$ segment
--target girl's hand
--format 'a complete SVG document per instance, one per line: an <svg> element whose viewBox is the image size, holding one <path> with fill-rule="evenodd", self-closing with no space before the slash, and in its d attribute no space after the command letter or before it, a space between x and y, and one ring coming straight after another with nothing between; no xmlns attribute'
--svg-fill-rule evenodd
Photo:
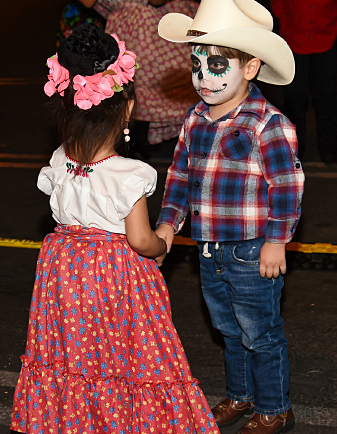
<svg viewBox="0 0 337 434"><path fill-rule="evenodd" d="M163 254L159 256L154 258L159 268L160 267L162 266L167 253L165 248L165 250Z"/></svg>
<svg viewBox="0 0 337 434"><path fill-rule="evenodd" d="M273 278L277 278L279 275L279 271L283 274L286 272L285 245L286 244L276 243L270 243L266 242L261 248L260 257L260 269L259 269L261 277Z"/></svg>

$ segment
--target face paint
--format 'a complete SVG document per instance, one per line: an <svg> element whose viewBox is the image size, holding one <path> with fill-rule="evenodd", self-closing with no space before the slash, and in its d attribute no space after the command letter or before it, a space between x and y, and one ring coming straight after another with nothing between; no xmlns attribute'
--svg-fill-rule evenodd
<svg viewBox="0 0 337 434"><path fill-rule="evenodd" d="M228 59L220 55L208 55L205 53L201 54L197 47L192 47L192 53L191 57L192 63L192 82L196 91L203 99L207 104L216 105L227 102L234 98L237 93L240 89L241 85L245 85L244 80L244 70L240 68L239 59Z"/></svg>
<svg viewBox="0 0 337 434"><path fill-rule="evenodd" d="M228 59L222 56L217 56L214 55L207 57L208 70L210 74L216 75L220 75L224 74L232 68L230 66L229 68L229 63Z"/></svg>

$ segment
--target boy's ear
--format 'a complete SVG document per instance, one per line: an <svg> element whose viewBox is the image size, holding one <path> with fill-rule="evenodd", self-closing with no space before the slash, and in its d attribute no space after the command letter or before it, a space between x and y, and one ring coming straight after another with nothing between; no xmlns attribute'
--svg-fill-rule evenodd
<svg viewBox="0 0 337 434"><path fill-rule="evenodd" d="M245 66L245 78L248 82L249 81L253 80L258 73L261 66L261 60L257 58L252 58Z"/></svg>

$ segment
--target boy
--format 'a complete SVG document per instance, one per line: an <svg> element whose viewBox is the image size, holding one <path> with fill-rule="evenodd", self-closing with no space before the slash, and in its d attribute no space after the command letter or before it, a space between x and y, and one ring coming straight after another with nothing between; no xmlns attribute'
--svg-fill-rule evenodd
<svg viewBox="0 0 337 434"><path fill-rule="evenodd" d="M188 42L192 44L192 82L202 101L190 108L181 132L175 152L173 164L169 169L161 212L158 220L157 234L166 240L169 251L175 233L181 228L188 210L191 210L192 236L199 244L202 291L210 312L213 324L224 335L227 379L227 397L212 410L218 424L231 425L244 415L253 414L249 421L239 430L237 434L278 434L287 432L295 425L288 395L289 385L289 365L280 309L281 290L283 285L282 274L286 272L285 246L292 238L299 219L304 177L300 163L296 156L297 141L294 127L280 111L267 102L257 87L250 82L255 78L274 84L287 84L293 79L294 63L291 51L283 39L272 33L273 22L270 13L255 0L202 0L194 20L179 14L168 14L160 21L158 29L160 36L174 42Z"/></svg>

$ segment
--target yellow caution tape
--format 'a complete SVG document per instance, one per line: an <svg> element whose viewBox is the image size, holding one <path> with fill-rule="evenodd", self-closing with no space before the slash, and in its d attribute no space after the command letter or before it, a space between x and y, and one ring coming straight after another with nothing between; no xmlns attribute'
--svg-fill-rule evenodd
<svg viewBox="0 0 337 434"><path fill-rule="evenodd" d="M322 253L337 254L337 245L327 244L323 243L307 244L303 244L299 242L291 242L286 245L286 250L289 251L308 253ZM193 246L198 243L190 238L186 238L181 236L176 236L172 244L179 245L186 245Z"/></svg>
<svg viewBox="0 0 337 434"><path fill-rule="evenodd" d="M34 249L40 249L42 245L42 241L38 241L22 240L14 239L0 238L0 246L5 247L27 248Z"/></svg>
<svg viewBox="0 0 337 434"><path fill-rule="evenodd" d="M287 244L286 249L288 251L294 251L306 253L318 253L337 254L337 245L327 244L323 243L307 244L303 244L299 242L291 242Z"/></svg>
<svg viewBox="0 0 337 434"><path fill-rule="evenodd" d="M337 254L337 245L327 244L323 243L307 244L303 244L299 242L291 242L286 245L286 251L300 252L307 253L318 253ZM34 249L40 249L43 242L39 241L23 240L4 238L0 238L0 246L5 247L27 248ZM175 245L197 246L197 242L189 238L181 236L175 236L173 243Z"/></svg>

